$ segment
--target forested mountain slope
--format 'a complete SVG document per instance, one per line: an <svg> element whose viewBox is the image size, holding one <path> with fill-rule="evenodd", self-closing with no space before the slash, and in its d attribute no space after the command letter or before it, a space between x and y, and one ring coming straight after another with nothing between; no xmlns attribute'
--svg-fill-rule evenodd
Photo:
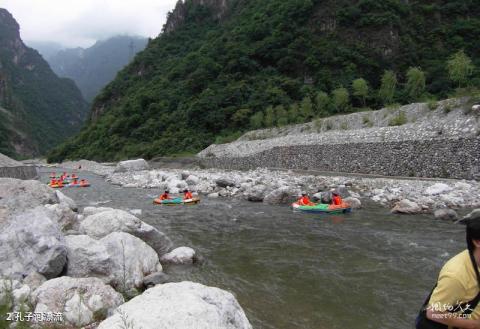
<svg viewBox="0 0 480 329"><path fill-rule="evenodd" d="M427 98L444 97L458 87L479 86L480 46L480 8L477 1L330 0L187 0L178 3L174 11L170 13L162 35L150 42L145 50L104 89L94 102L89 123L78 135L51 153L50 160L57 161L67 158L86 158L100 160L111 160L137 156L149 158L153 156L197 151L216 141L228 140L251 128L307 121L315 117L354 111L367 107L376 108L385 103L403 103ZM449 74L447 63L455 53L472 58L463 79L455 80Z"/></svg>
<svg viewBox="0 0 480 329"><path fill-rule="evenodd" d="M81 125L86 117L88 110L79 90L71 80L58 78L52 71L47 63L36 51L25 46L19 35L19 25L8 11L0 8L0 152L10 156L36 156L44 153L73 134L79 131Z"/></svg>

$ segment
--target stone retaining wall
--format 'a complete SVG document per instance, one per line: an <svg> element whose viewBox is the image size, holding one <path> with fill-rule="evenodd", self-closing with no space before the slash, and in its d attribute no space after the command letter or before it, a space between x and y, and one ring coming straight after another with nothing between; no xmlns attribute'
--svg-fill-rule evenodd
<svg viewBox="0 0 480 329"><path fill-rule="evenodd" d="M441 138L426 140L371 142L322 145L277 146L261 152L241 157L205 157L200 159L202 166L226 169L246 170L260 167L311 170L384 175L390 176L437 177L463 179L480 179L480 136L465 138Z"/></svg>
<svg viewBox="0 0 480 329"><path fill-rule="evenodd" d="M16 166L14 167L0 167L0 177L7 177L20 179L27 180L32 179L36 179L38 176L37 168L34 166Z"/></svg>

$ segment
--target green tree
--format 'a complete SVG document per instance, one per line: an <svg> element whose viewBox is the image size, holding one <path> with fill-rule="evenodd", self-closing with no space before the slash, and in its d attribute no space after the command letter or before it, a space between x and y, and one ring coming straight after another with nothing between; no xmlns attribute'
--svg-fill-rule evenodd
<svg viewBox="0 0 480 329"><path fill-rule="evenodd" d="M329 113L330 98L328 94L322 91L319 91L316 96L315 98L316 112L318 116L323 116Z"/></svg>
<svg viewBox="0 0 480 329"><path fill-rule="evenodd" d="M381 79L381 86L379 92L379 96L385 106L392 104L394 100L396 90L397 82L398 84L397 78L395 72L394 72L390 70L386 70L383 75Z"/></svg>
<svg viewBox="0 0 480 329"><path fill-rule="evenodd" d="M307 96L303 98L303 99L300 106L300 111L304 121L308 121L313 118L314 113L313 110L313 105L310 97Z"/></svg>
<svg viewBox="0 0 480 329"><path fill-rule="evenodd" d="M303 122L303 117L300 112L298 105L299 104L293 103L295 104L290 105L288 112L288 118L290 123L299 123Z"/></svg>
<svg viewBox="0 0 480 329"><path fill-rule="evenodd" d="M471 59L465 54L463 50L461 50L456 53L448 60L447 64L447 68L450 79L457 84L459 88L468 85L468 81L474 70L474 66Z"/></svg>
<svg viewBox="0 0 480 329"><path fill-rule="evenodd" d="M355 79L352 83L353 95L357 97L361 102L364 108L366 105L366 100L368 96L369 92L369 89L368 84L366 80L362 78L358 78L360 79Z"/></svg>
<svg viewBox="0 0 480 329"><path fill-rule="evenodd" d="M262 111L258 111L260 112L256 112L253 116L250 117L250 124L253 129L259 129L263 127L264 119L264 115Z"/></svg>
<svg viewBox="0 0 480 329"><path fill-rule="evenodd" d="M289 119L288 114L284 107L281 105L275 107L275 111L276 123L278 126L284 126L288 124L289 123Z"/></svg>
<svg viewBox="0 0 480 329"><path fill-rule="evenodd" d="M265 127L271 127L275 125L275 121L276 121L274 108L272 106L268 106L266 110L265 109L264 122Z"/></svg>
<svg viewBox="0 0 480 329"><path fill-rule="evenodd" d="M341 87L332 91L332 95L333 105L337 113L345 112L348 110L349 104L349 93L347 89L343 87Z"/></svg>
<svg viewBox="0 0 480 329"><path fill-rule="evenodd" d="M414 101L418 100L425 90L426 82L425 74L420 68L416 67L410 67L407 72L406 76L407 78L407 82L405 88L406 92L410 98L410 99Z"/></svg>
<svg viewBox="0 0 480 329"><path fill-rule="evenodd" d="M232 119L233 123L238 127L245 127L248 123L252 111L249 109L240 109L233 114Z"/></svg>

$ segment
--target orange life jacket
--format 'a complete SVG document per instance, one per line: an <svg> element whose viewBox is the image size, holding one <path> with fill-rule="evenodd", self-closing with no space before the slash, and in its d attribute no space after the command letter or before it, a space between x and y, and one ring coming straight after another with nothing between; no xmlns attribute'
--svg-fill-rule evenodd
<svg viewBox="0 0 480 329"><path fill-rule="evenodd" d="M335 196L333 196L332 200L334 205L341 205L343 202L341 197L337 195Z"/></svg>
<svg viewBox="0 0 480 329"><path fill-rule="evenodd" d="M300 205L304 205L306 206L311 204L311 202L308 197L309 196L305 196L301 197L298 201L298 202Z"/></svg>
<svg viewBox="0 0 480 329"><path fill-rule="evenodd" d="M169 199L169 195L165 193L160 196L160 200L165 200Z"/></svg>
<svg viewBox="0 0 480 329"><path fill-rule="evenodd" d="M185 192L184 194L184 198L185 200L190 199L194 198L193 197L192 193L190 192Z"/></svg>

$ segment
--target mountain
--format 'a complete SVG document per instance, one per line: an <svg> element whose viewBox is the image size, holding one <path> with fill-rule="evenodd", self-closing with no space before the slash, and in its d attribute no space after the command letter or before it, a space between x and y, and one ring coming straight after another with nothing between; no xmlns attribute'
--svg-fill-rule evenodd
<svg viewBox="0 0 480 329"><path fill-rule="evenodd" d="M60 51L64 49L64 47L60 44L55 42L41 41L25 41L25 42L27 46L36 50L41 54L44 59L47 59L55 55Z"/></svg>
<svg viewBox="0 0 480 329"><path fill-rule="evenodd" d="M75 81L87 101L91 102L103 87L113 80L118 72L131 61L136 53L143 50L147 44L148 40L144 38L127 36L117 36L109 39L96 42L92 47L86 49L82 48L77 48L60 50L56 54L46 58L53 70L58 76L69 78Z"/></svg>
<svg viewBox="0 0 480 329"><path fill-rule="evenodd" d="M148 44L147 48L106 87L93 103L88 125L74 138L52 152L49 159L54 162L67 158L86 158L98 160L112 160L141 156L147 158L162 155L195 152L213 143L229 140L246 130L278 123L300 122L312 118L312 108L320 112L314 115L325 115L358 110L366 106L377 108L384 102L378 91L385 70L395 71L398 81L390 102L407 102L422 98L445 97L457 86L449 80L446 64L453 54L461 50L469 56L480 53L480 43L476 40L480 32L480 8L476 1L352 0L186 0L177 2L174 12L170 12L162 34ZM369 88L365 97L352 96L352 80L364 78ZM479 56L472 59L477 69L471 71L470 84L480 85ZM422 70L412 70L405 88L406 72L413 66ZM319 110L324 99L328 105Z"/></svg>
<svg viewBox="0 0 480 329"><path fill-rule="evenodd" d="M20 37L18 24L8 11L0 8L0 152L9 156L36 156L44 153L79 130L86 117L88 109L79 91L72 80L58 78L38 52L24 45Z"/></svg>

